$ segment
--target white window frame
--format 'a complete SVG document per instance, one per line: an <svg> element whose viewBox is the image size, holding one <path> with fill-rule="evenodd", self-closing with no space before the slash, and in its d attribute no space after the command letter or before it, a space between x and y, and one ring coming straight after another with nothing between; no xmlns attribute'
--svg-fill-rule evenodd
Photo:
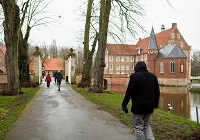
<svg viewBox="0 0 200 140"><path fill-rule="evenodd" d="M129 62L129 56L126 56L126 62Z"/></svg>
<svg viewBox="0 0 200 140"><path fill-rule="evenodd" d="M118 63L116 66L116 70L120 70L120 65Z"/></svg>
<svg viewBox="0 0 200 140"><path fill-rule="evenodd" d="M113 61L113 55L109 55L109 61Z"/></svg>
<svg viewBox="0 0 200 140"><path fill-rule="evenodd" d="M160 73L164 73L164 63L162 62L160 62Z"/></svg>
<svg viewBox="0 0 200 140"><path fill-rule="evenodd" d="M131 62L134 62L134 56L131 56Z"/></svg>
<svg viewBox="0 0 200 140"><path fill-rule="evenodd" d="M120 56L116 56L116 62L120 62Z"/></svg>
<svg viewBox="0 0 200 140"><path fill-rule="evenodd" d="M121 62L124 62L124 56L121 56Z"/></svg>
<svg viewBox="0 0 200 140"><path fill-rule="evenodd" d="M109 70L113 70L113 65L111 64L109 64Z"/></svg>

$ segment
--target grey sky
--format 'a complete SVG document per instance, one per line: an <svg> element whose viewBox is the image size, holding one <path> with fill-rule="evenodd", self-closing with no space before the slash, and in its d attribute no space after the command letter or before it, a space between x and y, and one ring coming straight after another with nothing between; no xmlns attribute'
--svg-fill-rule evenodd
<svg viewBox="0 0 200 140"><path fill-rule="evenodd" d="M172 4L174 6L175 10L169 6L165 0L142 0L145 5L146 16L144 20L140 20L139 23L144 26L146 30L150 32L153 25L155 32L156 33L160 32L161 26L163 23L166 29L171 28L172 23L177 23L179 29L188 44L191 45L193 50L200 50L199 28L200 24L200 1L196 0L169 0ZM84 23L81 19L78 11L74 10L80 9L80 5L82 4L81 0L71 0L70 2L66 0L55 0L49 8L53 11L55 11L55 15L57 14L55 26L44 27L34 28L32 31L30 42L34 44L41 45L45 44L46 45L50 45L53 39L57 40L56 41L58 46L68 46L72 47L77 46L77 47L82 45L82 42L80 38L83 38L83 34L80 33L84 28ZM140 32L138 38L144 38L150 35ZM126 42L128 43L132 43L136 44L137 40L133 40L132 42ZM116 43L114 42L108 42L111 43Z"/></svg>

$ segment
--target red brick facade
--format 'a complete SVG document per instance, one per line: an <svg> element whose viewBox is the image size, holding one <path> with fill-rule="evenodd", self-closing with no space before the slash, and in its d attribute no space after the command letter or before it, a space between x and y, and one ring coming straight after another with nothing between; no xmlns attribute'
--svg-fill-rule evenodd
<svg viewBox="0 0 200 140"><path fill-rule="evenodd" d="M127 77L133 72L133 68L135 64L139 61L145 61L148 67L149 71L157 75L160 84L166 85L170 85L185 86L190 82L191 69L190 54L191 47L187 43L182 35L179 31L176 23L172 23L172 28L165 30L163 30L159 33L155 34L155 45L153 49L148 47L151 42L151 36L143 39L139 39L136 45L114 44L108 44L106 49L105 60L106 65L104 78L109 81L112 77L112 81L116 81L113 79L118 77L116 76L111 76L112 74L117 75L126 74L125 78L120 78L122 81L117 80L119 84L127 84ZM163 53L169 53L169 55L164 57L164 54L162 57L158 57L161 53L166 47L166 51L170 47L177 50L170 52L162 52Z"/></svg>

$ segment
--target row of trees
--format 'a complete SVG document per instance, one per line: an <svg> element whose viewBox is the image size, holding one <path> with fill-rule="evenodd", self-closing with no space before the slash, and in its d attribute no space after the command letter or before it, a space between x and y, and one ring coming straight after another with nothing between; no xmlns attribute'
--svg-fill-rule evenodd
<svg viewBox="0 0 200 140"><path fill-rule="evenodd" d="M8 84L8 91L15 91L17 94L20 90L20 86L24 81L30 83L29 74L28 51L28 41L32 27L44 24L43 22L47 17L44 16L41 20L34 17L37 15L43 13L44 8L52 2L50 0L47 4L44 0L28 0L24 1L22 0L17 2L16 0L0 0L0 5L2 6L3 14L3 19L4 39L6 46L6 57L5 55ZM140 8L137 1L127 0L129 1L117 0L102 0L98 1L92 0L88 0L87 12L86 17L84 39L84 56L85 64L83 70L82 77L81 86L90 86L91 82L91 66L94 54L97 45L98 43L97 52L94 64L96 68L94 72L94 84L92 90L96 92L102 92L103 78L104 68L105 66L104 61L105 49L107 41L108 30L109 20L111 14L110 12L112 8L115 16L118 10L119 17L117 18L121 20L121 25L123 25L126 20L126 25L129 30L133 34L133 28L131 28L133 24L139 25L134 19L133 14L138 15ZM93 38L93 48L89 51L89 43L91 38ZM52 57L57 57L55 52ZM56 46L55 42L53 42L53 46ZM113 31L112 34L117 36ZM42 7L40 3L44 3ZM123 27L119 28L119 29L123 29ZM125 30L120 30L123 32ZM117 25L114 26L117 27ZM54 52L54 50L51 51Z"/></svg>
<svg viewBox="0 0 200 140"><path fill-rule="evenodd" d="M196 50L194 50L192 55L191 62L191 75L194 76L199 76L200 74L200 51Z"/></svg>
<svg viewBox="0 0 200 140"><path fill-rule="evenodd" d="M0 0L0 4L2 8L3 14L1 18L3 20L4 40L6 46L6 50L5 59L7 75L8 83L7 90L14 93L18 94L22 86L23 82L30 83L29 70L28 50L29 44L28 46L28 41L30 34L31 29L36 26L43 24L45 24L47 20L44 19L49 19L48 22L50 22L50 21L49 17L45 17L37 19L37 15L40 15L44 13L43 10L52 2L50 1L46 3L45 0L25 0L27 1L22 0L18 1L14 0Z"/></svg>
<svg viewBox="0 0 200 140"><path fill-rule="evenodd" d="M95 92L103 92L103 77L105 64L104 59L108 35L121 42L126 36L128 31L133 38L136 34L136 28L140 27L139 28L145 31L141 25L137 21L139 17L143 16L143 10L139 0L87 0L87 8L85 18L84 41L84 51L83 60L85 64L83 68L82 77L81 83L78 85L82 87L91 86L91 72L94 54L95 50L97 52L96 55L94 65L95 69L94 74L94 81L91 90ZM6 48L6 66L8 78L8 90L15 91L17 94L23 81L30 82L29 76L28 59L28 41L32 27L51 22L51 19L45 16L43 11L52 1L45 2L45 0L25 0L27 1L20 0L17 4L17 0L0 0L0 5L2 6L4 19L3 23L4 33ZM55 52L56 47L55 41L51 44L55 47L50 51ZM37 19L36 16L41 14L43 14L42 18ZM52 57L56 57L57 53L51 53ZM90 50L90 43L92 47ZM46 20L48 18L48 22Z"/></svg>
<svg viewBox="0 0 200 140"><path fill-rule="evenodd" d="M113 39L122 41L126 35L127 29L132 36L134 36L136 32L134 29L138 27L143 29L137 21L136 18L138 16L142 16L143 9L140 5L138 0L125 0L127 1L121 0L101 0L97 1L93 0L88 0L87 6L87 10L85 22L84 43L84 60L86 61L83 70L81 82L78 86L85 87L91 87L91 66L93 58L96 45L98 45L94 65L95 69L94 70L94 80L91 89L94 92L103 92L103 78L105 63L105 54L108 34L113 37ZM89 50L89 45L93 38L92 44L92 48L93 49Z"/></svg>

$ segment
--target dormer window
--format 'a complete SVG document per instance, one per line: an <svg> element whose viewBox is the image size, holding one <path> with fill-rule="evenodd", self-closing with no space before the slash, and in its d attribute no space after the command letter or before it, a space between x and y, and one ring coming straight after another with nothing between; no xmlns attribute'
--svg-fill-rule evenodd
<svg viewBox="0 0 200 140"><path fill-rule="evenodd" d="M138 50L138 54L141 54L141 52L143 49L143 47L137 47L136 49Z"/></svg>

